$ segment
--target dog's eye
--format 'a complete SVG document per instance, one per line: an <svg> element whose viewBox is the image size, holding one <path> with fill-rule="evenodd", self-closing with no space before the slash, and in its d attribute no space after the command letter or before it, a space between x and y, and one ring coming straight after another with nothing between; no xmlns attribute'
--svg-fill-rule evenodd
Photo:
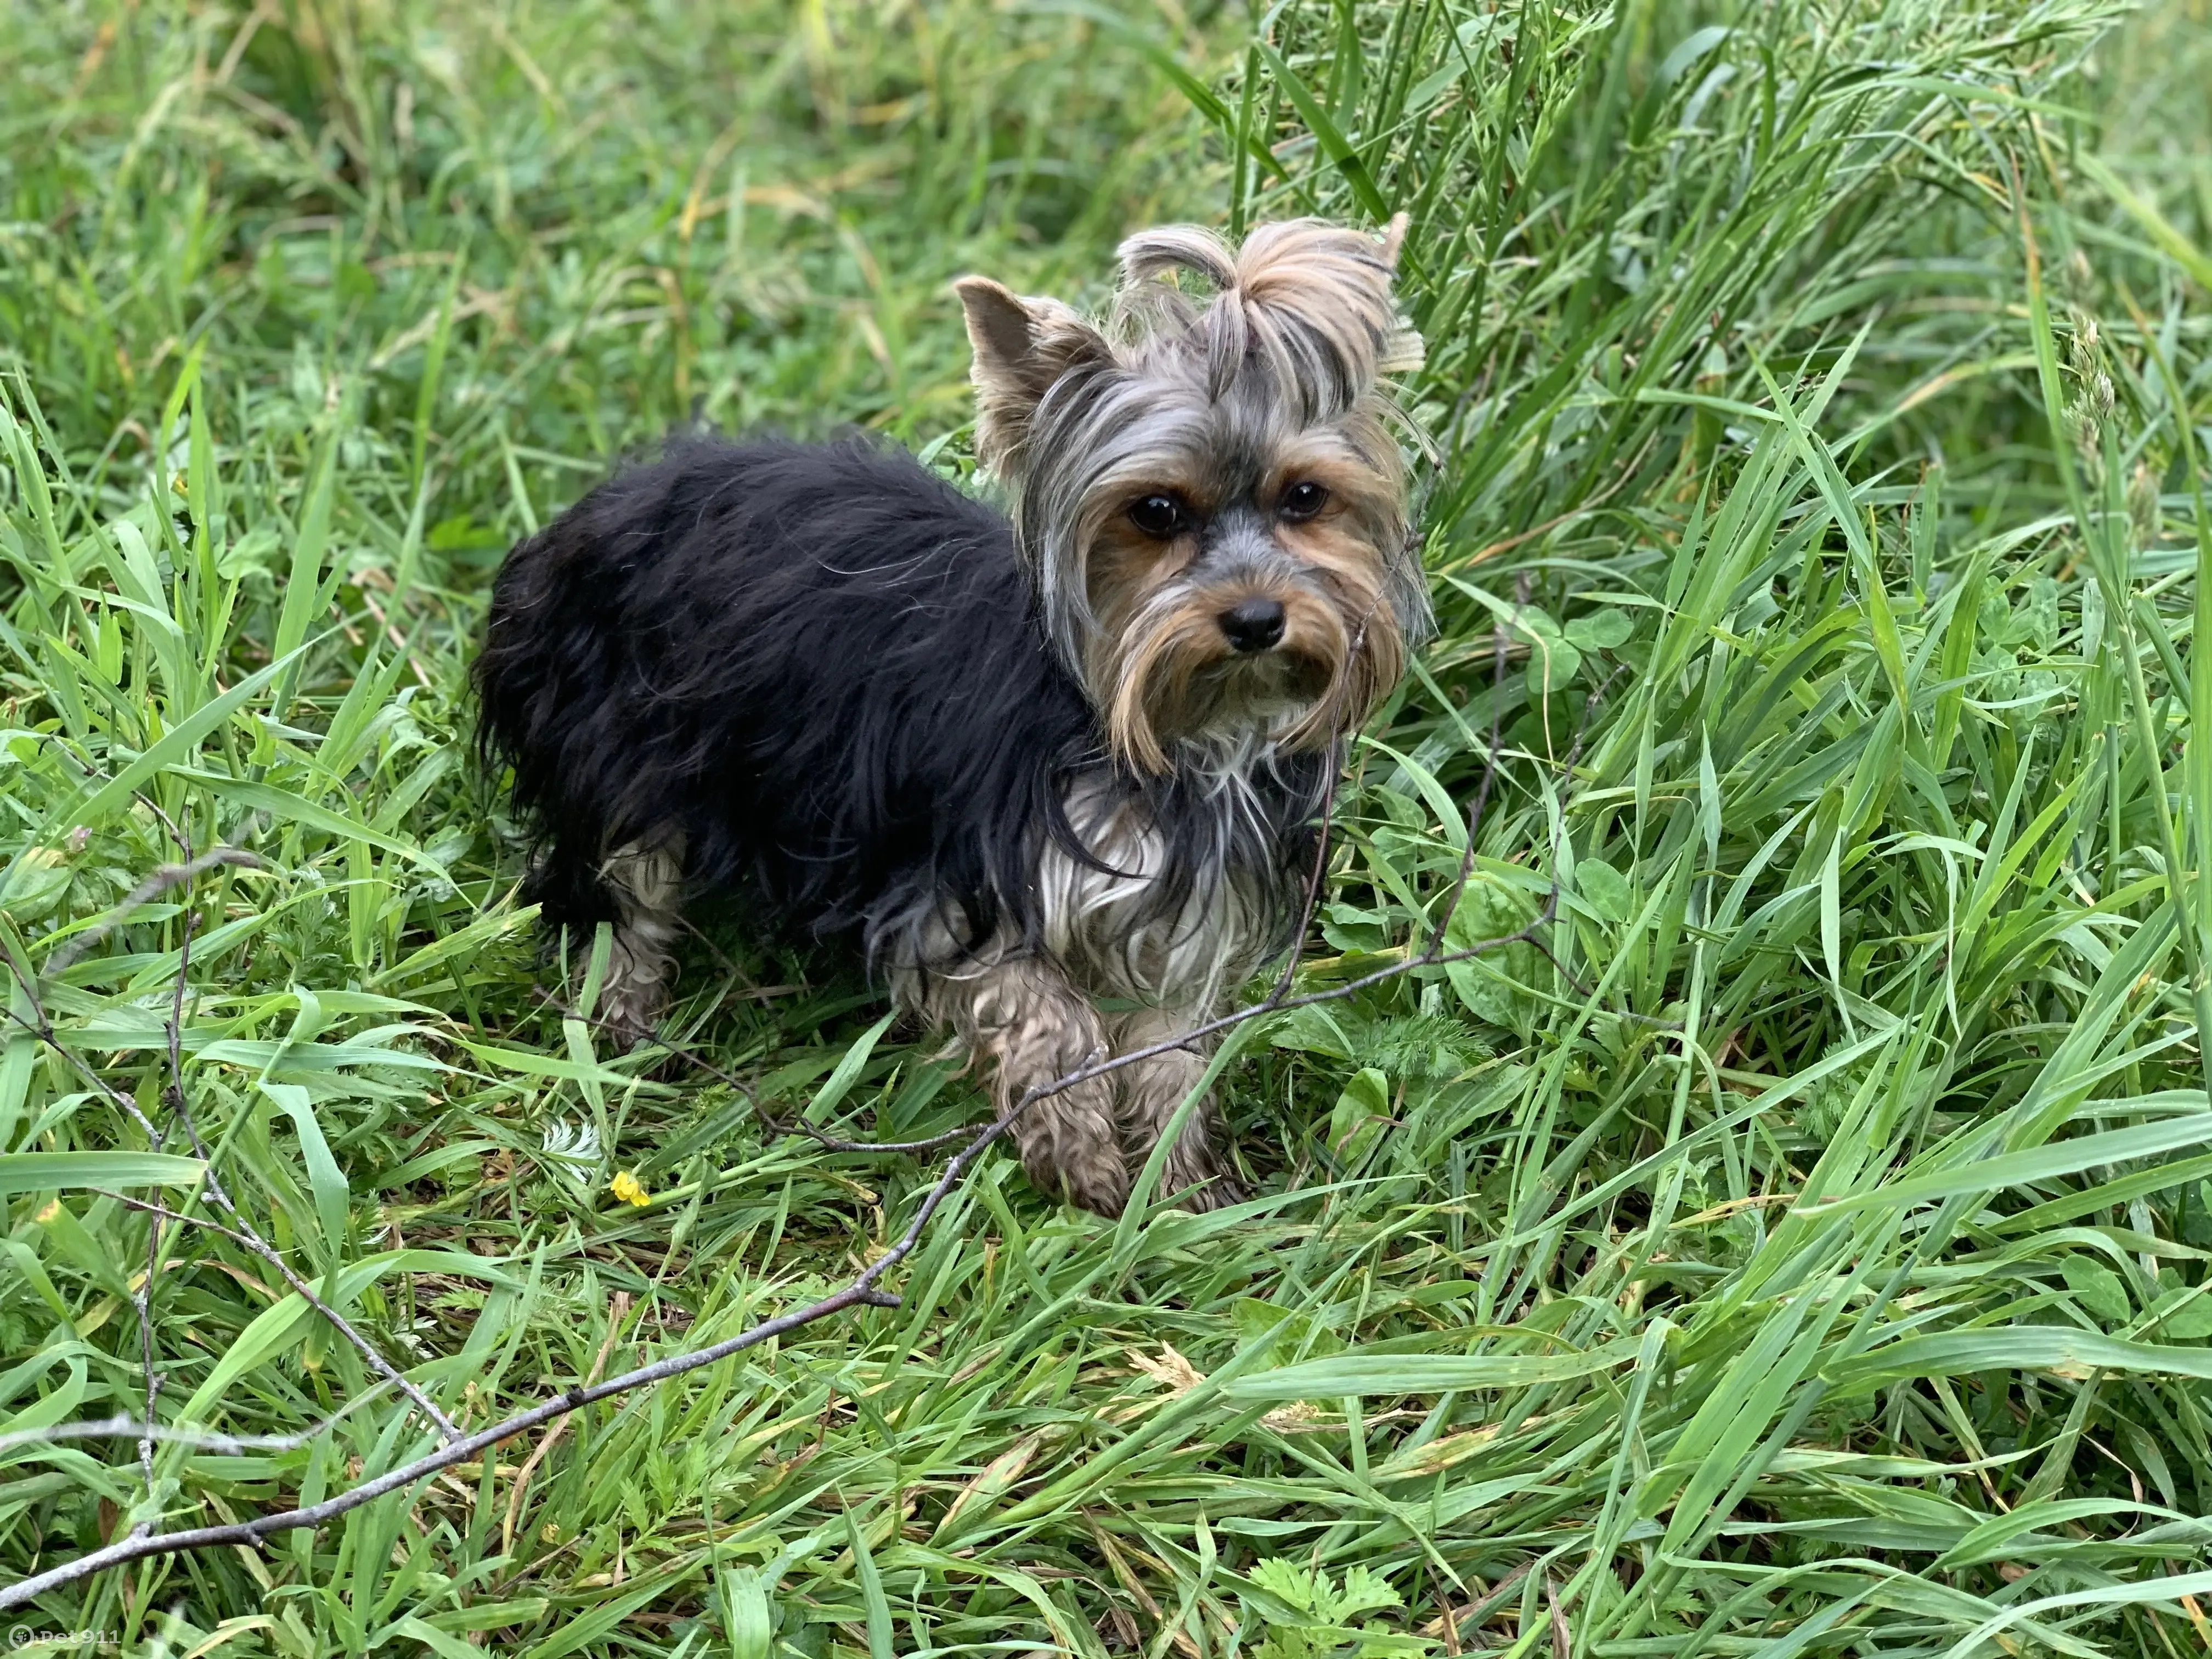
<svg viewBox="0 0 2212 1659"><path fill-rule="evenodd" d="M1186 518L1181 505L1170 496L1155 495L1142 499L1128 508L1128 516L1137 529L1147 536L1162 540L1171 539L1185 528Z"/></svg>
<svg viewBox="0 0 2212 1659"><path fill-rule="evenodd" d="M1329 498L1328 490L1322 485L1309 481L1303 481L1293 484L1285 491L1281 500L1279 510L1284 518L1297 520L1311 519L1325 507Z"/></svg>

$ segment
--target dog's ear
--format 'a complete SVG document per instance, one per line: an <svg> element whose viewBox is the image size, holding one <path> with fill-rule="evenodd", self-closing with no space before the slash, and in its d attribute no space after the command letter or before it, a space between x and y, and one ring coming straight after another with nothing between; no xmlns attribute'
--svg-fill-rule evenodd
<svg viewBox="0 0 2212 1659"><path fill-rule="evenodd" d="M971 378L977 394L976 452L986 465L1004 474L1019 472L1021 454L1036 409L1049 387L1073 368L1111 356L1106 339L1070 308L1051 299L1024 298L991 280L971 275L953 284L963 305L973 354Z"/></svg>

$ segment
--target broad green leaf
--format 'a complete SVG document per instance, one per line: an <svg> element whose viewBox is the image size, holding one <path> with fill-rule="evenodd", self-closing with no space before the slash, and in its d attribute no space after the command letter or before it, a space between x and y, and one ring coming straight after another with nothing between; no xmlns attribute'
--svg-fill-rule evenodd
<svg viewBox="0 0 2212 1659"><path fill-rule="evenodd" d="M146 1152L27 1152L0 1154L0 1194L93 1188L198 1187L206 1166L198 1158Z"/></svg>
<svg viewBox="0 0 2212 1659"><path fill-rule="evenodd" d="M308 1091L303 1085L270 1082L264 1079L256 1086L283 1109L294 1124L326 1248L335 1261L346 1243L350 1195L345 1176L338 1167L315 1115Z"/></svg>
<svg viewBox="0 0 2212 1659"><path fill-rule="evenodd" d="M1389 1396L1468 1389L1520 1388L1574 1379L1608 1370L1635 1360L1638 1343L1624 1339L1587 1352L1486 1356L1363 1355L1355 1348L1323 1359L1258 1372L1228 1382L1224 1389L1231 1398L1244 1401L1337 1400L1347 1395Z"/></svg>
<svg viewBox="0 0 2212 1659"><path fill-rule="evenodd" d="M2089 1332L2042 1326L2009 1327L1909 1337L1826 1369L1823 1374L1837 1389L1850 1391L1911 1378L1957 1376L1987 1371L2045 1372L2078 1379L2099 1370L2212 1379L2212 1349L2134 1342Z"/></svg>
<svg viewBox="0 0 2212 1659"><path fill-rule="evenodd" d="M2142 1100L2094 1103L2098 1111L2116 1115L2130 1109L2198 1108L2124 1129L2096 1132L2015 1152L2002 1153L1885 1184L1870 1190L1805 1207L1801 1213L1816 1216L1833 1212L1928 1203L1966 1194L2000 1191L2014 1186L2037 1183L2129 1160L2148 1158L2212 1140L2212 1115L2201 1091L2178 1091Z"/></svg>

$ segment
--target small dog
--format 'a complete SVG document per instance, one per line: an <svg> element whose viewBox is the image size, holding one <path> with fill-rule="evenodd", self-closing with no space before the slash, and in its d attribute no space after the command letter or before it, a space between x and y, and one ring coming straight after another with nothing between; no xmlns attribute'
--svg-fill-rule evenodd
<svg viewBox="0 0 2212 1659"><path fill-rule="evenodd" d="M734 888L786 935L851 938L903 1008L957 1037L990 1072L1000 1109L1097 1059L1160 1044L1206 1018L1291 939L1339 741L1363 724L1429 624L1395 408L1382 377L1420 361L1391 296L1402 218L1380 240L1311 220L1260 226L1236 250L1201 228L1162 228L1127 240L1110 322L972 276L957 283L973 349L977 454L1011 495L1011 520L883 446L677 439L659 462L617 476L512 551L497 578L477 678L486 762L513 766L514 800L539 847L528 888L548 927L613 924L605 1015L641 1039L668 1000L679 905L687 894ZM1028 1176L1041 1190L1109 1216L1207 1063L1194 1042L1036 1099L1012 1129ZM1234 1198L1210 1102L1194 1110L1165 1165L1165 1189L1205 1208Z"/></svg>

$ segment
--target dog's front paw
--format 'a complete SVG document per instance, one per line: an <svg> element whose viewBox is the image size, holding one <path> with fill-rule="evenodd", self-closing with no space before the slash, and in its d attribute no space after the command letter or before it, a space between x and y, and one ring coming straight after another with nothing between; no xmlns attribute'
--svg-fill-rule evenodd
<svg viewBox="0 0 2212 1659"><path fill-rule="evenodd" d="M626 1050L634 1051L654 1042L665 1000L657 994L659 988L629 987L611 988L599 1000L598 1022L603 1030Z"/></svg>
<svg viewBox="0 0 2212 1659"><path fill-rule="evenodd" d="M1243 1202L1249 1194L1242 1182L1209 1156L1201 1163L1172 1158L1163 1173L1159 1194L1177 1207L1196 1214L1207 1212Z"/></svg>
<svg viewBox="0 0 2212 1659"><path fill-rule="evenodd" d="M1231 1174L1223 1171L1203 1179L1176 1200L1179 1206L1197 1214L1228 1207L1245 1201L1251 1195L1245 1186Z"/></svg>
<svg viewBox="0 0 2212 1659"><path fill-rule="evenodd" d="M1058 1177L1058 1194L1076 1206L1111 1220L1121 1217L1128 1200L1129 1186L1127 1174L1116 1159L1109 1166L1102 1161L1097 1167L1072 1171L1062 1170L1053 1173Z"/></svg>
<svg viewBox="0 0 2212 1659"><path fill-rule="evenodd" d="M1110 1147L1088 1146L1077 1151L1063 1145L1045 1152L1033 1147L1025 1151L1023 1165L1032 1186L1043 1196L1063 1200L1108 1218L1119 1218L1126 1206L1129 1189L1129 1176L1117 1152Z"/></svg>

